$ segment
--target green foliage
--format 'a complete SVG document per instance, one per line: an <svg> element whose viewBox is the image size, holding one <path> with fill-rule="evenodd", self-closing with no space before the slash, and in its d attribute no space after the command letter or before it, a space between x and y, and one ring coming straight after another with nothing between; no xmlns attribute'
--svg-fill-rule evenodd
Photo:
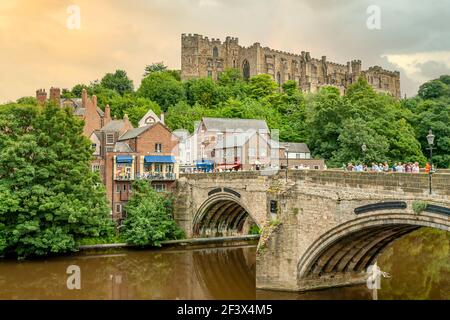
<svg viewBox="0 0 450 320"><path fill-rule="evenodd" d="M72 115L71 111L50 105L43 108L33 106L13 104L0 108L0 231L0 252L15 252L20 258L32 255L45 255L76 250L78 239L89 237L102 237L113 233L113 223L109 216L109 211L104 188L97 174L92 173L90 163L92 150L89 140L82 136L83 122Z"/></svg>
<svg viewBox="0 0 450 320"><path fill-rule="evenodd" d="M23 97L18 99L17 99L16 103L18 104L25 105L30 105L37 106L37 99L34 97Z"/></svg>
<svg viewBox="0 0 450 320"><path fill-rule="evenodd" d="M426 83L422 86L422 92L418 97L405 100L402 105L412 113L409 119L415 133L415 137L419 141L423 153L428 156L428 143L426 137L430 128L432 129L435 136L435 140L433 154L433 163L439 167L444 168L450 168L450 87L450 76L442 76L437 80L433 80ZM423 93L424 88L442 87L446 86L445 94L437 94ZM442 84L437 85L438 81ZM429 98L424 99L425 96Z"/></svg>
<svg viewBox="0 0 450 320"><path fill-rule="evenodd" d="M127 73L123 70L116 70L115 73L108 73L102 78L100 83L102 87L108 89L113 90L122 95L133 92L133 84L132 80L128 78Z"/></svg>
<svg viewBox="0 0 450 320"><path fill-rule="evenodd" d="M253 224L250 229L248 234L251 235L260 235L261 233L261 229L257 226L259 225Z"/></svg>
<svg viewBox="0 0 450 320"><path fill-rule="evenodd" d="M162 241L174 239L179 239L183 237L183 232L176 224L172 217L172 200L166 195L158 192L153 189L147 181L142 180L134 181L133 188L133 194L130 200L127 204L125 208L127 215L122 231L121 237L131 244L145 246L143 245L160 246Z"/></svg>
<svg viewBox="0 0 450 320"><path fill-rule="evenodd" d="M182 83L174 78L170 73L166 72L157 72L149 74L146 78L143 79L140 87L137 92L139 96L147 98L157 103L161 107L163 111L167 111L169 107L174 105L181 101L185 101L185 92Z"/></svg>
<svg viewBox="0 0 450 320"><path fill-rule="evenodd" d="M251 78L249 82L249 96L253 98L263 98L274 94L278 91L278 87L277 83L273 80L271 76L267 74L261 74Z"/></svg>
<svg viewBox="0 0 450 320"><path fill-rule="evenodd" d="M424 211L427 207L428 206L427 202L423 201L414 201L412 205L413 210L415 214L419 214Z"/></svg>
<svg viewBox="0 0 450 320"><path fill-rule="evenodd" d="M439 80L433 80L425 83L421 85L418 92L418 96L423 99L432 99L441 97L449 93L448 85Z"/></svg>
<svg viewBox="0 0 450 320"><path fill-rule="evenodd" d="M161 109L159 105L155 102L149 99L130 94L126 94L122 96L115 96L107 100L107 102L111 109L111 115L115 118L122 119L125 114L128 114L130 120L135 127L137 127L139 121L150 109L154 111L157 116L161 113Z"/></svg>
<svg viewBox="0 0 450 320"><path fill-rule="evenodd" d="M143 76L144 78L151 74L151 73L160 72L166 71L168 68L163 62L157 62L159 63L154 63L145 67L145 71Z"/></svg>

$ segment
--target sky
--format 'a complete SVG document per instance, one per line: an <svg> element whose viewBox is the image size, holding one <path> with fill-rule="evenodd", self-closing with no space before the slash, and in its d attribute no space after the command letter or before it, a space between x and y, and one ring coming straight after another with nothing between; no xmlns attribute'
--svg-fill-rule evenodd
<svg viewBox="0 0 450 320"><path fill-rule="evenodd" d="M238 37L241 45L248 46L256 42L275 49L297 53L308 51L316 58L326 55L328 60L343 64L354 59L362 60L363 70L375 64L390 70L398 70L401 74L402 93L411 96L416 94L421 83L444 74L450 74L450 0L206 0L0 0L0 102L11 101L23 96L34 96L36 89L52 87L71 88L78 83L89 83L102 77L106 73L123 68L133 80L135 87L139 86L145 66L152 63L162 61L172 69L179 69L181 62L181 33L195 33L224 40L226 36Z"/></svg>

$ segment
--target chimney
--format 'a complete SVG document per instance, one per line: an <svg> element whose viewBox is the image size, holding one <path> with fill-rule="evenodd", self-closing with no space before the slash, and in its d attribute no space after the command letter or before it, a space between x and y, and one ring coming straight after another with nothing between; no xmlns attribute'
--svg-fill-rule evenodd
<svg viewBox="0 0 450 320"><path fill-rule="evenodd" d="M60 105L61 97L61 90L58 88L51 87L50 90L50 101L55 104L59 106Z"/></svg>
<svg viewBox="0 0 450 320"><path fill-rule="evenodd" d="M110 106L108 105L106 105L104 112L104 125L108 124L111 120Z"/></svg>
<svg viewBox="0 0 450 320"><path fill-rule="evenodd" d="M160 118L160 122L163 124L165 124L165 114L163 113L161 113Z"/></svg>
<svg viewBox="0 0 450 320"><path fill-rule="evenodd" d="M87 98L87 93L86 89L82 89L82 107L85 108L86 108L87 100L88 96Z"/></svg>
<svg viewBox="0 0 450 320"><path fill-rule="evenodd" d="M128 116L128 114L124 114L123 119L123 120L127 126L128 125L130 124Z"/></svg>
<svg viewBox="0 0 450 320"><path fill-rule="evenodd" d="M39 105L44 105L47 99L47 92L46 94L45 89L38 89L36 92L36 98L38 102Z"/></svg>
<svg viewBox="0 0 450 320"><path fill-rule="evenodd" d="M95 95L92 96L92 100L95 110L97 107L97 96Z"/></svg>

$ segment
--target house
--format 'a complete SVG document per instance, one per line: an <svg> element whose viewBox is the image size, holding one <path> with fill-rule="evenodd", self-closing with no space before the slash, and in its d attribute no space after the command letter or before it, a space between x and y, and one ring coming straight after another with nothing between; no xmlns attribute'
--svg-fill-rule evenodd
<svg viewBox="0 0 450 320"><path fill-rule="evenodd" d="M112 205L114 218L120 221L125 217L124 206L131 196L132 190L132 182L137 179L146 179L157 191L171 191L174 189L176 180L179 176L178 155L178 139L162 122L158 121L138 128L132 128L121 134L116 140L113 152L107 152L104 159L105 163L105 183L107 191L107 195Z"/></svg>
<svg viewBox="0 0 450 320"><path fill-rule="evenodd" d="M325 161L322 159L314 159L311 157L311 153L307 144L303 143L284 142L280 142L280 159L281 167L289 166L289 169L312 169L321 170L325 169Z"/></svg>
<svg viewBox="0 0 450 320"><path fill-rule="evenodd" d="M111 121L111 118L109 106L105 106L105 111L101 110L97 105L97 97L94 95L90 98L84 88L82 91L81 98L61 98L61 89L52 87L50 90L50 95L48 101L46 92L43 88L36 91L36 98L39 105L43 105L47 101L54 103L62 107L68 107L72 109L75 116L85 121L83 132L86 137L90 137L93 132L100 129Z"/></svg>

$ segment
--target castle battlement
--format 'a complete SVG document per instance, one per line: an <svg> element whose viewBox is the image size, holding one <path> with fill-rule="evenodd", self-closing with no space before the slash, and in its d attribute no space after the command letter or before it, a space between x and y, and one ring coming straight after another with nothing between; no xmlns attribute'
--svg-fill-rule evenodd
<svg viewBox="0 0 450 320"><path fill-rule="evenodd" d="M371 85L379 91L386 92L400 99L400 73L396 71L390 71L374 65L365 71L362 70L362 61L357 59L350 60L344 64L328 61L325 55L320 58L312 58L310 52L301 50L300 54L264 47L258 41L247 47L239 45L239 38L227 36L224 42L217 38L210 38L197 34L182 34L181 78L186 79L208 77L218 79L219 74L228 68L235 68L240 70L244 80L259 74L269 74L280 85L289 80L295 80L302 90L315 92L327 84L341 88L341 92L345 93L345 88L354 82L361 76L365 76Z"/></svg>

